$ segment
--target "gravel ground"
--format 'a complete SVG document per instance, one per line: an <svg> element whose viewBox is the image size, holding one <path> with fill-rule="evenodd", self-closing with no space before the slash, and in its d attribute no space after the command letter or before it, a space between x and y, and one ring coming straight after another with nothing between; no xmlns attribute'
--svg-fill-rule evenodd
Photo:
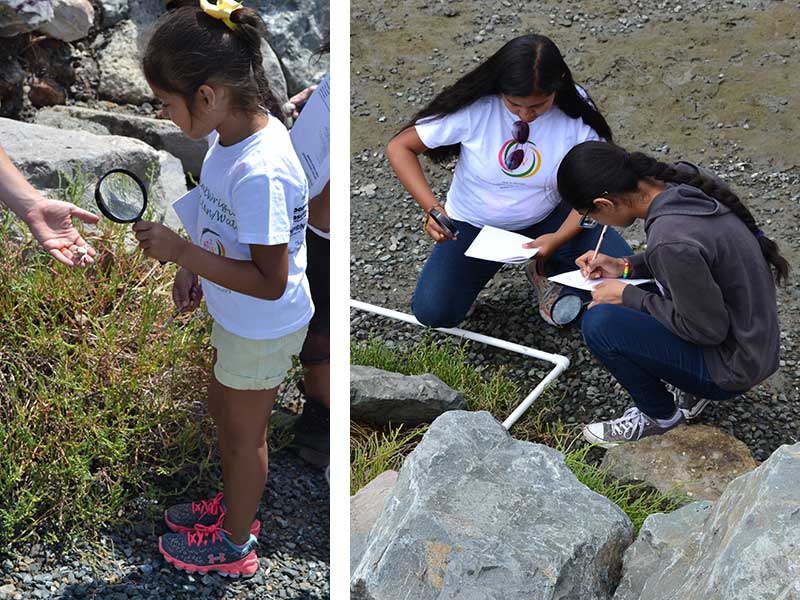
<svg viewBox="0 0 800 600"><path fill-rule="evenodd" d="M16 557L0 558L0 599L95 598L104 600L213 598L218 599L329 599L329 488L322 473L312 469L287 450L270 455L270 479L257 516L263 523L258 552L260 569L251 579L231 579L216 575L192 575L175 569L162 559L157 546L158 535L169 531L156 516L163 514L164 506L133 506L135 526L107 533L96 548L81 544L76 552L64 554L53 544L31 544L18 548ZM216 489L208 489L210 496Z"/></svg>
<svg viewBox="0 0 800 600"><path fill-rule="evenodd" d="M387 141L413 113L429 101L434 94L517 35L535 30L555 39L578 82L584 84L605 115L619 143L669 161L684 158L711 168L733 185L792 264L800 267L800 158L797 115L800 86L791 66L800 54L800 41L792 28L800 15L800 4L796 2L723 1L683 2L639 2L626 7L603 2L539 1L523 14L512 2L414 0L381 7L364 0L353 0L351 34L351 297L407 312L416 278L433 244L421 231L421 211L396 180L384 154ZM620 415L630 400L586 349L578 331L551 329L541 321L521 268L506 266L481 294L476 312L463 324L465 328L567 355L572 365L554 390L557 417L576 423ZM781 368L773 377L739 399L710 406L700 420L726 429L748 445L757 460L765 460L779 445L800 440L800 335L797 328L800 281L796 275L778 293L782 330ZM531 390L548 369L543 363L474 345L470 357L477 365L504 366L512 377ZM352 310L351 331L356 341L377 335L391 345L414 344L419 337L419 329ZM443 198L448 190L452 169L426 164L434 192ZM642 248L644 232L639 225L621 232L634 248Z"/></svg>

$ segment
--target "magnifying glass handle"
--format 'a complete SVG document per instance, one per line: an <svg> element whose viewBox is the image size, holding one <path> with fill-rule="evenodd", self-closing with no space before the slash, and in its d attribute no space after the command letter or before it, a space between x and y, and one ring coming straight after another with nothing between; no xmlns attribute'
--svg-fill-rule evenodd
<svg viewBox="0 0 800 600"><path fill-rule="evenodd" d="M174 320L180 313L182 311L182 307L178 306L173 312L167 321L162 325L161 330L162 331L166 329Z"/></svg>

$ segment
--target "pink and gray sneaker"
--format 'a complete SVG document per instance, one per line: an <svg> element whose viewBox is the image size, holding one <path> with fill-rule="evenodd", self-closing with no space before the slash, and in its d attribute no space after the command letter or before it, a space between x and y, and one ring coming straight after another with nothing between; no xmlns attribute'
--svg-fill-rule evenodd
<svg viewBox="0 0 800 600"><path fill-rule="evenodd" d="M552 308L562 291L562 286L552 282L548 279L544 272L544 262L539 259L532 259L525 267L526 276L537 295L539 311L540 317L547 323L556 327L559 327L552 318Z"/></svg>
<svg viewBox="0 0 800 600"><path fill-rule="evenodd" d="M165 560L177 568L189 572L204 573L217 572L223 576L236 577L251 577L258 571L258 558L254 548L258 543L256 537L251 534L249 540L242 546L235 545L230 539L230 533L222 528L223 514L219 519L215 524L208 526L197 524L194 529L183 533L169 533L159 537L159 549Z"/></svg>
<svg viewBox="0 0 800 600"><path fill-rule="evenodd" d="M194 529L197 524L208 526L215 525L226 511L222 492L220 492L212 499L175 505L165 510L164 517L166 523L170 530L177 533L185 533ZM259 534L261 524L258 519L254 519L251 528L251 533L257 538Z"/></svg>

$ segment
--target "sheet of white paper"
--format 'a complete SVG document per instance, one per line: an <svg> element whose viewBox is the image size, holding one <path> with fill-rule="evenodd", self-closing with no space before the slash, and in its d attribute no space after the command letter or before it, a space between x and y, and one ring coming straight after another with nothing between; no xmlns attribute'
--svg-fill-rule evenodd
<svg viewBox="0 0 800 600"><path fill-rule="evenodd" d="M527 261L538 252L538 248L522 248L523 243L532 241L532 239L516 233L489 226L484 226L475 239L466 251L464 256L503 263L519 263Z"/></svg>
<svg viewBox="0 0 800 600"><path fill-rule="evenodd" d="M330 177L329 165L330 127L330 90L329 75L326 75L306 103L290 131L290 138L304 170L309 183L309 197L313 198L321 192Z"/></svg>
<svg viewBox="0 0 800 600"><path fill-rule="evenodd" d="M624 280L620 279L602 279L586 280L578 269L574 271L564 273L548 278L550 281L571 287L590 291L599 284L608 281L622 281L627 284L638 285L654 281L653 279L628 279Z"/></svg>
<svg viewBox="0 0 800 600"><path fill-rule="evenodd" d="M200 193L200 187L195 187L173 202L172 206L179 218L184 228L194 243L198 245L200 232L197 231L198 223L198 216Z"/></svg>

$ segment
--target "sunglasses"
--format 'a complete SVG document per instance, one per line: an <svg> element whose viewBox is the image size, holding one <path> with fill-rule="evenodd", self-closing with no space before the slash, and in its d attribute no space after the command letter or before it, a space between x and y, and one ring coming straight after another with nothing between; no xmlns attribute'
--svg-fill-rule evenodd
<svg viewBox="0 0 800 600"><path fill-rule="evenodd" d="M520 145L525 144L528 140L530 129L528 123L518 119L512 126L512 136L514 141ZM510 170L514 170L520 166L524 160L524 147L515 149L511 154L506 157L505 162L506 168Z"/></svg>

